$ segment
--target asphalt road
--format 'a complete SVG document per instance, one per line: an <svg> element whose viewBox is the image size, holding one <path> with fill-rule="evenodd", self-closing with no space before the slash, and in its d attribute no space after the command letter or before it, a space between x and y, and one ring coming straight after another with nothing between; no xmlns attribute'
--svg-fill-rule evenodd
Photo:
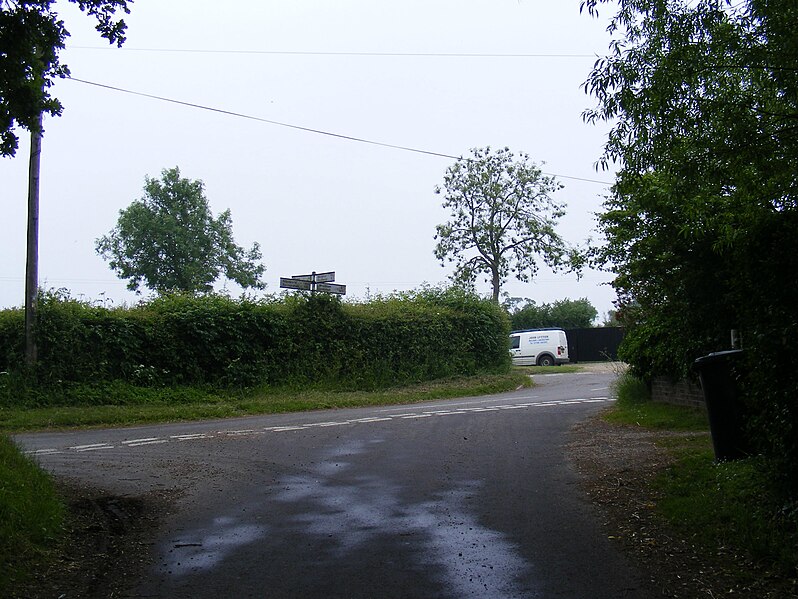
<svg viewBox="0 0 798 599"><path fill-rule="evenodd" d="M151 569L126 596L185 598L257 597L270 598L564 598L587 599L652 597L644 581L607 538L564 453L569 427L608 405L612 374L580 373L536 377L537 387L499 395L392 407L330 411L172 425L16 436L15 440L49 470L127 496L160 490L173 491L176 499L157 534Z"/></svg>

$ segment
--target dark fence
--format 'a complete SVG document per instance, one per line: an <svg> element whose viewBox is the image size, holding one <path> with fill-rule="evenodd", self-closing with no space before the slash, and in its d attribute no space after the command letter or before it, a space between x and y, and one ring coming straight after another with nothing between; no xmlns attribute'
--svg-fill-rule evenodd
<svg viewBox="0 0 798 599"><path fill-rule="evenodd" d="M617 352L625 330L621 327L599 327L593 328L565 329L568 340L569 359L572 363L596 361L617 360Z"/></svg>

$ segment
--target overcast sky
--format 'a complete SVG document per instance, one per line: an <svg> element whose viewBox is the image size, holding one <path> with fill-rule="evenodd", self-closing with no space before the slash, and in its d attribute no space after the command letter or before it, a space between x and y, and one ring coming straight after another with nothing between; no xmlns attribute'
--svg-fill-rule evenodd
<svg viewBox="0 0 798 599"><path fill-rule="evenodd" d="M434 189L454 159L353 141L264 122L269 121L452 156L467 155L470 148L489 146L527 153L566 186L556 196L568 204L559 231L573 245L595 235L595 219L613 174L594 170L608 127L584 124L580 113L595 103L581 88L597 55L605 55L609 39L604 23L579 12L579 0L405 0L393 3L362 0L246 0L228 4L205 0L135 0L127 17L128 40L123 49L110 48L72 4L62 2L58 11L72 34L62 55L74 78L253 117L245 118L134 95L71 80L58 81L52 91L65 105L63 117L46 119L41 168L40 283L45 288L65 288L88 301L108 298L117 304L139 300L94 251L95 240L114 228L120 210L141 197L145 176L157 178L163 169L178 166L184 177L203 180L214 215L229 207L236 241L247 248L256 240L263 250L268 294L280 292L279 277L333 270L352 298L445 282L450 272L433 258L435 226L448 218ZM24 299L26 199L29 143L22 130L18 157L0 160L0 196L4 213L0 246L0 307L21 306ZM544 268L529 285L510 279L502 290L540 302L587 297L602 315L613 308L609 274L588 270L579 282L573 274L554 274Z"/></svg>

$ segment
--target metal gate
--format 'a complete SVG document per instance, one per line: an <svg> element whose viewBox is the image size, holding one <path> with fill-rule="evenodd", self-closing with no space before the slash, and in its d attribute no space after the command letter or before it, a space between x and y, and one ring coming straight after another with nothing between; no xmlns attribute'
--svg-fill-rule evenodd
<svg viewBox="0 0 798 599"><path fill-rule="evenodd" d="M624 329L620 327L597 327L593 328L565 329L568 340L569 359L572 363L598 361L617 360L617 351L624 334Z"/></svg>

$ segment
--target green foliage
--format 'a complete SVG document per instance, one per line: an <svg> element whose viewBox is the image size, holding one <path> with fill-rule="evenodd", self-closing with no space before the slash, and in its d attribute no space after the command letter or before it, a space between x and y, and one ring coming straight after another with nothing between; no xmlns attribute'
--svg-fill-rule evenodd
<svg viewBox="0 0 798 599"><path fill-rule="evenodd" d="M74 300L62 291L41 293L37 327L39 363L34 374L22 370L22 319L18 310L0 312L0 369L8 374L0 375L0 405L73 405L77 396L85 402L109 403L109 397L126 397L126 393L114 387L116 381L139 388L192 387L313 386L344 389L372 389L455 376L507 372L510 363L505 340L510 329L504 311L492 302L456 289L426 289L416 292L378 298L366 304L343 304L339 298L320 294L258 300L220 296L166 295L130 308L108 308Z"/></svg>
<svg viewBox="0 0 798 599"><path fill-rule="evenodd" d="M552 178L544 175L525 153L517 157L507 148L493 152L488 148L472 150L473 157L461 158L445 172L443 188L437 187L435 192L444 194L443 207L450 211L450 221L437 227L435 255L443 266L447 261L455 264L454 282L471 286L479 275L484 274L493 287L493 301L498 302L501 284L513 273L519 280L527 282L537 273L536 255L553 268L561 267L569 253L564 242L554 229L565 208L550 196L563 187Z"/></svg>
<svg viewBox="0 0 798 599"><path fill-rule="evenodd" d="M704 410L697 409L651 401L651 394L648 386L645 382L627 371L620 375L615 382L616 391L618 399L615 408L604 415L606 421L622 424L640 426L651 429L665 429L679 431L707 431L709 427L707 416Z"/></svg>
<svg viewBox="0 0 798 599"><path fill-rule="evenodd" d="M107 235L96 240L96 249L120 278L129 279L128 288L137 291L141 284L161 294L179 292L209 292L220 274L244 287L263 288L260 278L265 267L258 263L262 255L256 242L248 252L233 242L231 213L228 209L214 219L205 195L203 181L181 178L179 168L162 170L162 181L145 177L144 198L133 202L129 207L121 211L117 226Z"/></svg>
<svg viewBox="0 0 798 599"><path fill-rule="evenodd" d="M347 391L291 386L262 386L237 390L218 390L189 387L144 388L120 381L63 385L37 389L39 407L24 407L35 404L6 401L0 410L0 430L20 431L46 428L100 426L128 426L152 423L238 417L257 414L287 413L300 411L405 404L432 400L500 393L531 385L529 374L514 370L503 373L458 377L370 391ZM0 398L5 395L0 381ZM22 387L23 396L30 387Z"/></svg>
<svg viewBox="0 0 798 599"><path fill-rule="evenodd" d="M694 434L709 429L704 411L650 401L649 387L640 379L626 372L615 382L618 399L614 409L604 414L604 418L611 422L662 431L657 443L668 451L672 458L672 464L652 481L657 498L657 511L683 536L700 543L711 556L720 548L739 554L777 571L777 575L794 576L798 555L798 513L794 503L786 502L780 488L775 485L772 471L777 462L760 456L736 461L719 463L715 462L709 434Z"/></svg>
<svg viewBox="0 0 798 599"><path fill-rule="evenodd" d="M62 104L48 93L54 78L69 76L68 66L61 64L58 54L65 46L65 41L69 34L53 7L53 0L0 0L0 156L14 156L18 146L18 138L14 133L14 127L18 125L35 132L39 128L38 119L41 112L57 117L62 111ZM126 25L122 19L114 20L116 11L128 12L128 0L69 0L96 19L98 32L111 43L121 46L124 41Z"/></svg>
<svg viewBox="0 0 798 599"><path fill-rule="evenodd" d="M617 397L617 406L620 408L626 408L640 405L651 401L651 393L648 385L642 380L636 377L628 371L620 374L615 381L614 386Z"/></svg>
<svg viewBox="0 0 798 599"><path fill-rule="evenodd" d="M64 507L57 495L52 480L29 459L22 455L7 436L0 434L0 595L5 596L14 581L24 574L26 561L51 547L61 534L64 517Z"/></svg>
<svg viewBox="0 0 798 599"><path fill-rule="evenodd" d="M747 193L767 203L780 198L791 204L795 183L790 176L792 159L798 150L798 134L794 126L798 77L795 72L797 9L793 0L745 0L733 3L722 0L668 0L662 1L620 0L609 30L615 36L608 56L598 60L584 87L598 99L598 107L585 113L587 121L608 120L614 123L605 150L604 161L622 160L622 173L645 173L653 170L681 174L690 185L725 183L731 195ZM581 5L593 13L605 0L584 0Z"/></svg>
<svg viewBox="0 0 798 599"><path fill-rule="evenodd" d="M648 377L665 374L675 377L689 376L693 359L728 343L731 328L740 328L739 312L735 313L731 287L738 275L729 252L720 248L720 237L726 225L728 203L716 198L705 197L696 192L689 195L676 178L657 173L619 181L598 220L608 242L596 252L601 262L612 264L616 275L614 283L621 307L619 317L627 327L627 334L620 351L620 357L629 362L638 375Z"/></svg>
<svg viewBox="0 0 798 599"><path fill-rule="evenodd" d="M621 327L622 325L618 318L617 310L609 310L605 315L602 322L600 326L605 327Z"/></svg>
<svg viewBox="0 0 798 599"><path fill-rule="evenodd" d="M798 158L798 70L798 9L791 0L727 2L716 0L648 2L621 0L609 30L616 36L608 57L599 60L584 87L598 99L598 107L584 114L588 121L609 120L613 125L601 162L619 161L621 168L599 224L608 243L593 253L596 263L609 264L616 276L613 284L619 295L619 317L627 331L618 356L629 362L637 375L648 378L656 375L689 376L694 359L705 353L728 348L731 329L741 332L748 362L740 377L751 417L750 431L758 450L779 463L779 476L789 492L798 497L798 370L795 359L798 354L798 290L789 277L798 270L798 190L794 166ZM604 0L585 0L582 5L593 13Z"/></svg>
<svg viewBox="0 0 798 599"><path fill-rule="evenodd" d="M510 313L511 329L516 330L538 328L590 328L598 313L586 297L575 300L571 300L567 298L563 300L558 300L550 304L544 303L538 306L534 301L530 300L521 308Z"/></svg>
<svg viewBox="0 0 798 599"><path fill-rule="evenodd" d="M655 487L663 496L658 503L658 510L678 532L693 539L710 551L725 547L733 547L745 554L747 558L774 569L778 576L794 577L798 557L798 510L784 505L768 474L770 466L761 456L732 462L714 463L712 450L707 442L690 444L682 442L674 451L677 456L677 462L655 480ZM741 578L747 574L741 571Z"/></svg>
<svg viewBox="0 0 798 599"><path fill-rule="evenodd" d="M7 309L0 311L0 377L6 372L9 366L23 360L24 352L24 310L21 308Z"/></svg>

